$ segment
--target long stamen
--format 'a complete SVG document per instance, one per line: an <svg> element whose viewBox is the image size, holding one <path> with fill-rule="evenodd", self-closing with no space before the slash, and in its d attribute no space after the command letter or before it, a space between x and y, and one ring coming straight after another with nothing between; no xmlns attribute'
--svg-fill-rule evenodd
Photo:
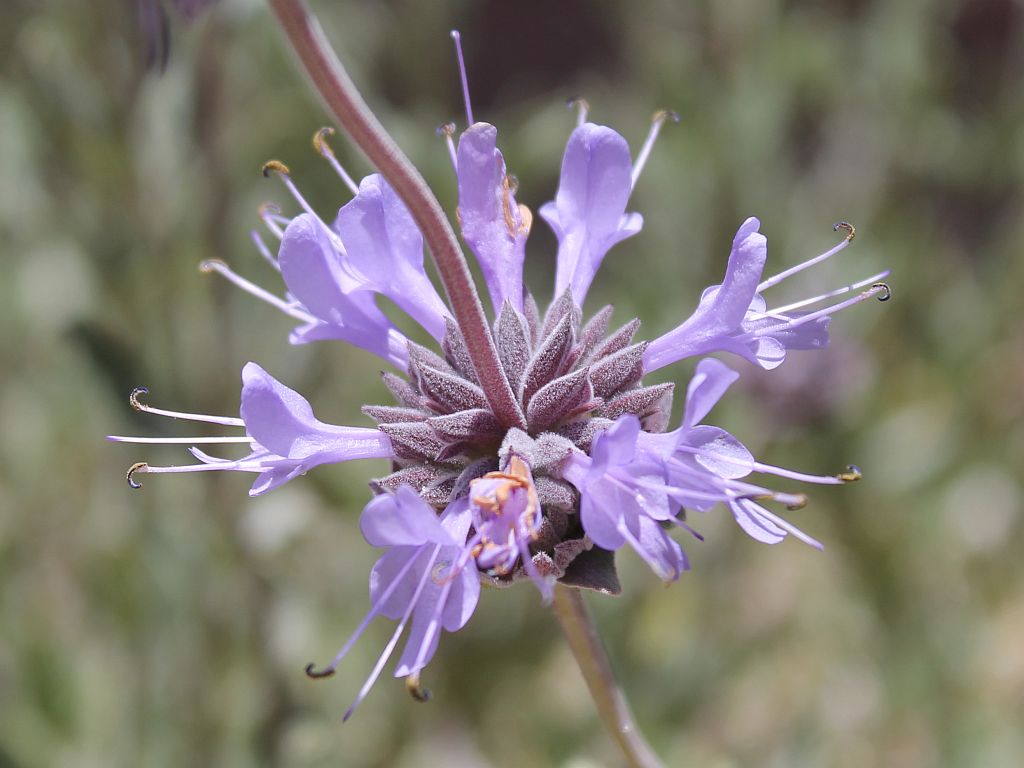
<svg viewBox="0 0 1024 768"><path fill-rule="evenodd" d="M320 129L313 136L312 141L314 148L320 155L326 159L338 175L354 195L358 194L358 186L337 159L332 149L326 140L327 137L333 135L335 132L334 128L328 126Z"/></svg>
<svg viewBox="0 0 1024 768"><path fill-rule="evenodd" d="M140 397L150 392L147 387L137 387L129 394L129 401L132 408L137 411L178 419L231 426L244 427L245 423L241 418L220 416L173 411L154 407L141 402Z"/></svg>
<svg viewBox="0 0 1024 768"><path fill-rule="evenodd" d="M333 246L341 253L345 254L345 248L340 238L332 228L327 225L299 191L291 178L289 168L279 160L270 160L263 165L262 170L264 177L269 178L272 173L279 178L302 209L316 220L330 240Z"/></svg>
<svg viewBox="0 0 1024 768"><path fill-rule="evenodd" d="M568 109L577 109L577 127L582 126L587 120L589 114L590 106L587 100L581 97L572 97L565 102Z"/></svg>
<svg viewBox="0 0 1024 768"><path fill-rule="evenodd" d="M437 134L444 137L447 146L448 154L454 170L457 175L458 167L457 153L453 137L456 131L456 126L454 122L449 122L442 125L437 128Z"/></svg>
<svg viewBox="0 0 1024 768"><path fill-rule="evenodd" d="M259 472L264 470L258 466L246 467L240 462L228 462L224 463L179 465L156 467L144 462L135 463L127 470L126 479L130 487L137 490L143 486L133 477L138 474L168 474L231 470Z"/></svg>
<svg viewBox="0 0 1024 768"><path fill-rule="evenodd" d="M891 270L885 270L881 272L852 284L841 287L814 297L771 309L765 315L776 316L817 303L824 300L850 292L878 282L889 276Z"/></svg>
<svg viewBox="0 0 1024 768"><path fill-rule="evenodd" d="M849 481L844 479L844 474L825 476L821 476L802 473L754 461L745 461L723 453L704 450L696 447L684 445L677 445L675 451L700 456L708 456L722 462L749 469L755 472L774 475L804 482L819 484L842 484Z"/></svg>
<svg viewBox="0 0 1024 768"><path fill-rule="evenodd" d="M836 246L821 254L775 275L763 281L757 286L756 291L759 293L781 282L791 276L828 259L846 248L853 240L857 232L853 225L844 221L834 223L833 228L834 232L842 229L847 233L845 238Z"/></svg>
<svg viewBox="0 0 1024 768"><path fill-rule="evenodd" d="M807 323L832 314L877 296L879 301L888 301L891 297L891 290L887 283L881 282L872 285L870 289L852 298L836 304L791 320L787 324L787 328L795 328ZM753 336L762 335L773 332L775 328L769 327L753 332Z"/></svg>
<svg viewBox="0 0 1024 768"><path fill-rule="evenodd" d="M372 620L379 614L381 608L390 598L402 583L405 576L412 567L418 558L410 557L385 590L374 603L366 616L339 651L329 665L319 670L315 669L315 664L311 662L305 667L305 673L312 678L324 678L333 675L337 667L369 625Z"/></svg>
<svg viewBox="0 0 1024 768"><path fill-rule="evenodd" d="M458 30L451 30L451 37L454 43L455 47L462 88L467 121L467 125L471 126L475 123L471 107L467 73L463 53L461 42L461 36Z"/></svg>
<svg viewBox="0 0 1024 768"><path fill-rule="evenodd" d="M218 259L209 259L200 263L200 271L207 273L218 273L243 290L294 318L306 323L313 323L318 322L315 318L287 301L265 290L237 274L224 262Z"/></svg>
<svg viewBox="0 0 1024 768"><path fill-rule="evenodd" d="M634 188L647 162L657 138L666 120L670 120L674 123L678 123L681 119L676 112L668 110L659 110L653 117L649 132L634 164L631 176L631 189Z"/></svg>
<svg viewBox="0 0 1024 768"><path fill-rule="evenodd" d="M110 435L105 438L112 442L139 444L184 444L188 445L199 444L253 443L252 437L244 436L226 436L222 437L214 436L188 437L142 437Z"/></svg>
<svg viewBox="0 0 1024 768"><path fill-rule="evenodd" d="M343 722L347 721L375 683L393 651L426 585L431 580L431 572L442 545L438 544L435 548L413 595L400 622L366 681L353 702L343 716Z"/></svg>

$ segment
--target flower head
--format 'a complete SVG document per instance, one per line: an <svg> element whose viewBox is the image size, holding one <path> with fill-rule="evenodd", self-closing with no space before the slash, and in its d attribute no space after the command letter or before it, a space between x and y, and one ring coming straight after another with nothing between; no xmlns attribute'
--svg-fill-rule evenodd
<svg viewBox="0 0 1024 768"><path fill-rule="evenodd" d="M240 459L215 458L193 446L199 464L165 467L136 464L128 474L228 470L258 473L251 494L264 493L317 466L363 458L388 458L391 470L371 483L375 494L364 510L359 526L369 544L386 549L370 575L370 612L330 665L312 676L330 675L373 618L381 614L399 624L352 707L364 698L408 627L408 636L394 674L416 680L435 652L442 631L462 629L475 609L481 584L503 587L528 578L548 601L555 582L613 593L619 589L611 553L629 546L666 582L677 579L690 564L671 532L678 527L700 539L686 514L724 505L747 534L772 544L791 534L815 546L821 545L767 507L770 502L797 509L807 498L774 490L748 476L769 475L810 483L837 484L859 478L855 467L836 475L810 476L759 462L733 435L702 422L739 374L715 358L700 359L688 386L681 424L667 433L674 386L643 384L644 374L683 359L727 351L770 370L783 362L789 350L823 347L831 314L853 304L890 295L880 275L789 305L770 309L761 294L791 275L843 251L853 239L853 227L839 245L812 259L763 280L768 244L755 217L744 221L735 234L722 283L705 289L693 314L654 342L635 341L638 319L610 331L611 306L583 321L582 305L601 263L615 244L640 232L643 219L626 208L667 113L657 113L642 149L634 159L624 138L612 129L589 122L585 102L565 150L557 194L538 211L558 237L553 300L543 313L521 279L532 215L517 199L493 126L473 120L467 92L467 127L456 143L453 130L444 131L458 183L457 220L482 272L495 314L488 329L467 323L448 282L449 310L423 269L423 237L407 204L381 175L371 174L356 185L326 142L329 131L318 131L313 143L354 195L334 217L323 218L309 206L281 162L267 163L266 172L281 179L301 210L291 219L266 206L260 212L270 236L279 240L276 255L257 234L253 242L284 280L283 296L266 291L217 261L205 266L301 322L289 339L294 343L337 338L374 353L398 369L382 377L395 402L362 408L377 427L339 427L316 420L309 402L252 363L244 367L240 418L175 413L132 402L139 410L242 429L245 434L224 438L112 438L140 442L242 442L250 451ZM375 302L378 295L387 297L440 343L435 351L406 339ZM865 287L849 299L808 312L804 308ZM512 400L508 409L494 407L496 386Z"/></svg>

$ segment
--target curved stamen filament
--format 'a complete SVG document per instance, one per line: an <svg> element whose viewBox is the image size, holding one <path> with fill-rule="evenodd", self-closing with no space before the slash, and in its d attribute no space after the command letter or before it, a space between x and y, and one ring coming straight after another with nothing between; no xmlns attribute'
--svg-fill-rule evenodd
<svg viewBox="0 0 1024 768"><path fill-rule="evenodd" d="M178 419L200 422L217 424L228 426L244 427L245 423L242 419L234 417L216 416L173 411L154 407L141 402L140 397L150 392L147 387L137 387L129 394L129 401L132 408L137 411Z"/></svg>
<svg viewBox="0 0 1024 768"><path fill-rule="evenodd" d="M890 270L885 270L872 276L851 284L819 295L811 298L774 308L763 314L781 317L782 314L814 304L824 300L872 285L890 275ZM760 313L751 313L756 316Z"/></svg>
<svg viewBox="0 0 1024 768"><path fill-rule="evenodd" d="M290 171L284 163L276 160L270 160L263 165L262 170L263 176L269 178L272 173L278 177L302 209L316 220L333 245L341 254L345 254L346 250L338 234L329 226L323 220L299 191L291 178Z"/></svg>
<svg viewBox="0 0 1024 768"><path fill-rule="evenodd" d="M225 461L217 464L199 464L164 466L160 467L150 465L145 462L139 462L133 465L127 470L126 479L129 485L134 489L138 489L143 486L133 478L138 474L171 474L228 470L262 472L265 468L254 466L247 466L241 462Z"/></svg>
<svg viewBox="0 0 1024 768"><path fill-rule="evenodd" d="M335 128L327 126L319 129L314 135L312 141L315 150L323 157L327 160L334 170L354 195L358 194L358 186L337 159L332 149L325 139L335 133Z"/></svg>
<svg viewBox="0 0 1024 768"><path fill-rule="evenodd" d="M452 30L450 34L455 46L465 108L467 123L468 126L472 126L475 122L473 116L469 92L467 72L461 42L461 36L459 30Z"/></svg>
<svg viewBox="0 0 1024 768"><path fill-rule="evenodd" d="M781 272L761 282L756 289L759 294L768 288L780 283L789 277L830 258L843 250L853 241L855 234L855 228L847 222L839 222L833 225L834 232L842 229L848 233L842 241L832 248L821 254Z"/></svg>
<svg viewBox="0 0 1024 768"><path fill-rule="evenodd" d="M377 680L384 666L393 652L426 585L430 580L430 576L433 565L439 555L442 545L436 545L417 587L395 631L378 659L377 663L353 702L343 716L343 722L348 720Z"/></svg>
<svg viewBox="0 0 1024 768"><path fill-rule="evenodd" d="M337 667L369 625L372 620L379 614L381 607L387 602L402 583L404 578L418 558L411 556L402 567L385 590L374 603L368 613L336 655L330 664L320 670L315 670L315 664L311 662L305 669L307 676L314 678L323 678L333 675Z"/></svg>
<svg viewBox="0 0 1024 768"><path fill-rule="evenodd" d="M650 129L643 145L634 163L631 175L631 189L634 188L647 162L659 134L666 120L670 120L674 123L678 123L681 119L676 112L668 110L660 110L653 116Z"/></svg>
<svg viewBox="0 0 1024 768"><path fill-rule="evenodd" d="M217 259L209 259L200 263L200 270L205 273L218 273L240 288L248 293L278 309L288 315L303 322L312 324L318 322L313 316L298 308L293 304L269 292L237 274L224 261Z"/></svg>

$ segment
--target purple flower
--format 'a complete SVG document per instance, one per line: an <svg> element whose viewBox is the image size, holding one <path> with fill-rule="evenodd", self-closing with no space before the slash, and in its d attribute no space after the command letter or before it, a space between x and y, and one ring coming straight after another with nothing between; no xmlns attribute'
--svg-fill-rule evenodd
<svg viewBox="0 0 1024 768"><path fill-rule="evenodd" d="M632 162L626 141L612 129L585 122L575 129L570 137L563 159L559 187L555 200L542 206L538 211L555 233L559 242L555 286L555 297L569 289L576 303L582 306L589 287L607 252L617 243L639 232L643 222L642 215L625 211L632 188Z"/></svg>
<svg viewBox="0 0 1024 768"><path fill-rule="evenodd" d="M107 439L117 442L191 444L190 451L202 464L159 467L142 463L133 465L128 474L129 482L134 484L134 475L144 473L179 473L215 470L227 470L258 473L258 477L249 492L251 496L262 495L319 465L368 458L389 458L394 454L387 436L375 429L329 425L316 419L308 401L296 392L284 386L255 363L250 362L242 369L241 418L211 416L168 411L147 406L139 401L139 395L146 393L144 388L132 393L132 404L138 410L176 418L244 428L246 435L231 437L144 438L111 436ZM246 443L251 450L245 457L233 460L210 456L194 446L208 443Z"/></svg>
<svg viewBox="0 0 1024 768"><path fill-rule="evenodd" d="M498 312L507 299L519 313L523 308L523 289L522 274L526 240L533 219L529 209L516 203L511 179L507 174L503 156L496 146L497 129L488 123L475 123L460 136L456 157L459 195L458 216L463 237L474 253L481 268L494 310Z"/></svg>
<svg viewBox="0 0 1024 768"><path fill-rule="evenodd" d="M844 302L810 313L792 311L849 290L874 283L889 274L882 273L852 286L787 306L769 310L761 292L790 276L843 250L853 239L854 229L846 223L835 224L835 229L844 228L850 233L841 243L824 253L761 283L761 278L767 255L767 239L759 232L760 222L755 218L748 218L740 227L734 239L723 283L706 289L694 314L674 329L651 342L644 355L644 370L649 372L686 358L722 351L734 353L769 370L783 363L788 349L812 349L827 346L829 317L841 309L877 295L887 296L888 289L883 284L875 284L867 291Z"/></svg>
<svg viewBox="0 0 1024 768"><path fill-rule="evenodd" d="M311 664L307 671L312 677L330 676L376 615L382 615L399 623L366 682L343 717L347 720L375 683L411 619L409 634L395 672L396 677L414 676L427 665L436 650L441 628L453 633L465 626L475 609L479 597L480 583L475 568L468 568L466 537L472 520L465 500L454 502L440 515L406 485L394 492L377 496L365 507L359 525L368 544L387 549L370 573L371 610L330 664L322 670L314 671Z"/></svg>
<svg viewBox="0 0 1024 768"><path fill-rule="evenodd" d="M423 239L405 205L379 174L373 174L363 179L355 198L340 209L334 226L344 245L344 252L340 254L342 263L352 273L359 290L369 290L387 297L405 311L438 341L443 339L450 313L427 276L423 264Z"/></svg>
<svg viewBox="0 0 1024 768"><path fill-rule="evenodd" d="M770 370L781 363L789 350L824 347L831 314L869 298L889 295L879 276L770 310L761 294L788 277L844 250L854 231L831 250L763 280L767 249L757 218L746 219L735 236L722 283L705 290L693 315L652 343L634 341L639 319L610 329L612 307L602 308L584 323L581 307L605 255L618 242L638 232L643 219L625 208L668 113L658 113L634 161L624 138L611 129L586 122L586 104L566 147L556 199L539 210L559 238L554 299L543 314L522 282L523 262L532 215L519 203L492 125L474 122L467 94L467 128L455 145L454 129L444 132L458 181L457 221L483 272L495 315L491 327L460 327L424 272L423 239L405 205L382 177L373 173L357 186L318 131L313 143L354 196L329 224L306 202L283 163L271 162L264 169L281 180L301 211L291 219L268 205L259 211L270 237L279 241L276 253L256 234L253 239L259 252L284 281L284 296L266 291L218 261L203 265L299 321L291 342L340 339L386 359L403 373L382 375L394 403L363 406L377 428L332 426L315 419L310 403L250 362L243 371L241 418L178 413L131 402L138 410L240 429L236 437L112 438L121 441L189 444L198 464L162 467L136 463L128 473L169 473L228 470L258 473L250 494L262 494L317 466L363 458L390 458L389 472L371 483L375 494L363 511L360 527L368 543L386 550L370 573L370 612L329 666L311 676L330 675L376 615L399 623L346 717L367 694L408 629L394 675L415 681L437 648L442 631L458 631L473 614L482 582L501 587L528 580L550 601L555 582L612 593L620 591L612 553L628 545L666 582L677 580L690 563L671 533L680 527L700 539L685 514L725 506L748 535L772 544L791 534L817 547L821 545L767 507L770 502L797 509L807 497L773 490L749 476L770 475L803 482L837 484L860 478L855 468L834 476L806 475L759 462L735 436L702 422L739 374L715 359L700 360L688 387L680 427L668 433L674 385L644 385L644 374L684 358L729 351ZM408 341L375 302L384 295L440 342L438 351ZM249 452L240 459L212 457L195 446L206 443L241 443ZM472 351L493 344L490 367L478 372ZM820 310L804 308L871 284L868 289ZM505 408L491 407L495 386L507 394Z"/></svg>

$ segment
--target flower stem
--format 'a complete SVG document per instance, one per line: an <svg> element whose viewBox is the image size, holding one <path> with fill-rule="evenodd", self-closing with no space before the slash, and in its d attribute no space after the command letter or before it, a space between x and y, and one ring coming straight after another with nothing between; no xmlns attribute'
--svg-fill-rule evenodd
<svg viewBox="0 0 1024 768"><path fill-rule="evenodd" d="M608 658L579 589L566 587L560 584L556 587L553 605L555 614L593 697L603 723L622 751L630 768L661 768L662 764L634 723L625 695L615 679Z"/></svg>
<svg viewBox="0 0 1024 768"><path fill-rule="evenodd" d="M525 418L501 366L478 293L456 236L438 201L420 174L382 126L357 90L327 39L318 21L302 0L268 0L288 41L329 110L405 203L426 241L446 292L455 318L463 335L474 369L494 414L505 426L526 429Z"/></svg>

